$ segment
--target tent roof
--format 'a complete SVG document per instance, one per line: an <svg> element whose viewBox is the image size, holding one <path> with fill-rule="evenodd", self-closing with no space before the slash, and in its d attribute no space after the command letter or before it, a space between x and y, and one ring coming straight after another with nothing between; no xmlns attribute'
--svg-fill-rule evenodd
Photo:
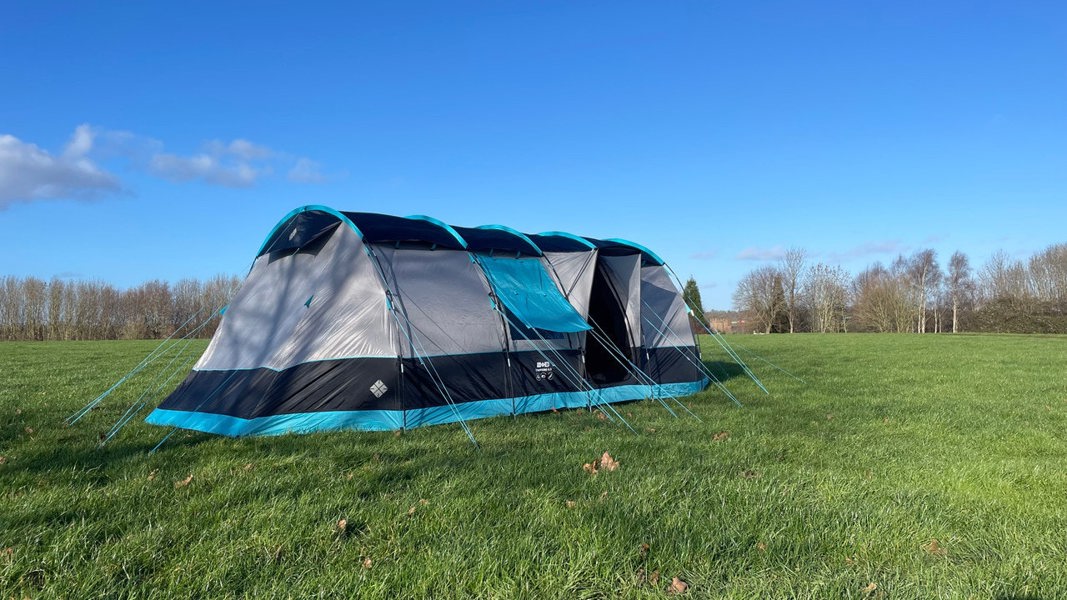
<svg viewBox="0 0 1067 600"><path fill-rule="evenodd" d="M642 254L642 265L663 265L664 261L652 251L640 244L619 238L601 239L582 237L565 232L551 231L529 236L504 225L486 225L476 228L451 226L432 217L417 215L406 217L360 212L342 212L322 205L308 205L292 211L281 220L266 238L257 256L272 252L302 247L334 229L339 223L347 225L365 241L371 243L426 243L437 247L482 252L500 251L538 257L544 252L583 252L595 249L608 256Z"/></svg>
<svg viewBox="0 0 1067 600"><path fill-rule="evenodd" d="M473 252L491 252L496 251L533 256L539 256L543 254L540 248L524 234L505 226L499 225L486 225L474 228L460 227L454 228L467 243L467 250Z"/></svg>

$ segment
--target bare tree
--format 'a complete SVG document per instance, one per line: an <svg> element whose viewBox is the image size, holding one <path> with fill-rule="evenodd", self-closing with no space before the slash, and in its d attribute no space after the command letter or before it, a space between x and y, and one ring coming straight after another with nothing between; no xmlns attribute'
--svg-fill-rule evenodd
<svg viewBox="0 0 1067 600"><path fill-rule="evenodd" d="M925 249L917 252L911 257L906 266L907 275L914 289L917 306L917 317L918 321L916 329L917 333L926 333L928 304L931 294L936 288L941 276L936 259L936 252L931 249Z"/></svg>
<svg viewBox="0 0 1067 600"><path fill-rule="evenodd" d="M959 313L962 306L970 302L975 293L975 284L972 275L968 257L958 250L950 257L947 281L948 292L952 313L952 333L957 333L959 329Z"/></svg>
<svg viewBox="0 0 1067 600"><path fill-rule="evenodd" d="M800 279L803 272L806 256L806 251L800 248L790 248L782 258L781 271L781 276L783 280L786 303L786 312L788 320L789 333L795 333L798 314L797 306L800 295Z"/></svg>
<svg viewBox="0 0 1067 600"><path fill-rule="evenodd" d="M785 295L783 291L783 279L781 271L773 266L764 266L748 273L739 283L733 297L735 308L750 313L764 333L770 333L785 311Z"/></svg>
<svg viewBox="0 0 1067 600"><path fill-rule="evenodd" d="M811 313L812 330L822 333L844 331L846 327L845 314L848 304L850 279L847 273L840 267L817 263L809 269L803 283L801 294Z"/></svg>

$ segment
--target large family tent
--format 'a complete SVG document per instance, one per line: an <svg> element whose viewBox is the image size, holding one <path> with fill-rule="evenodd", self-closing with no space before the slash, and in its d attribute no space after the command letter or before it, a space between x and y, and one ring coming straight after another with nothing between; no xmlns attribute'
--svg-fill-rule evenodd
<svg viewBox="0 0 1067 600"><path fill-rule="evenodd" d="M146 418L149 423L235 436L343 429L394 430L487 417L692 394L709 383L688 323L686 305L660 258L640 245L622 240L597 240L560 232L527 235L504 226L454 227L425 216L402 217L337 211L323 206L307 206L291 212L268 234L243 285L225 310L217 331L189 376Z"/></svg>

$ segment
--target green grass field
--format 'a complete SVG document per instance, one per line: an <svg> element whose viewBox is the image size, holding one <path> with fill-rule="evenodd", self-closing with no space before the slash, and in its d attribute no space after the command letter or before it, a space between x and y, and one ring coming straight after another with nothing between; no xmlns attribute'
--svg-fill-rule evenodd
<svg viewBox="0 0 1067 600"><path fill-rule="evenodd" d="M168 431L136 420L101 450L97 440L134 398L121 393L72 428L62 420L136 364L154 342L3 343L0 355L0 597L481 597L663 597L674 576L688 583L687 597L784 598L1067 598L1067 337L1007 336L782 335L729 338L808 381L804 384L752 357L750 363L773 393L769 397L740 375L726 382L746 406L738 409L713 389L687 400L700 419L672 417L655 401L620 405L639 436L582 410L470 422L482 448L474 449L458 426L438 426L399 434L350 432L235 440L179 431L155 454L148 453ZM620 462L619 470L589 475L582 466L607 451ZM707 361L726 359L704 338Z"/></svg>

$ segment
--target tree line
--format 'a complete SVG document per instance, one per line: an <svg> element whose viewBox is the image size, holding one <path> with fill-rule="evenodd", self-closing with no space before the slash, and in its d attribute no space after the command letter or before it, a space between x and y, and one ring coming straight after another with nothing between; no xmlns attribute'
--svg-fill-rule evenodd
<svg viewBox="0 0 1067 600"><path fill-rule="evenodd" d="M241 279L233 276L218 275L205 280L187 278L172 284L154 279L124 290L100 281L51 279L47 281L34 277L0 276L0 340L81 340L166 338L186 323L185 333L199 324L230 299L241 283ZM217 318L197 333L198 337L211 337L217 325Z"/></svg>
<svg viewBox="0 0 1067 600"><path fill-rule="evenodd" d="M908 256L901 255L888 265L877 262L854 275L835 265L810 261L808 252L798 248L790 249L778 263L764 266L747 273L733 294L734 308L741 312L739 331L769 333L807 331L812 332L844 332L848 331L937 333L966 331L1032 333L1067 333L1067 244L1056 244L1034 254L1026 260L1018 260L1001 251L994 254L980 269L975 270L966 254L955 251L943 265L933 249L921 249Z"/></svg>

